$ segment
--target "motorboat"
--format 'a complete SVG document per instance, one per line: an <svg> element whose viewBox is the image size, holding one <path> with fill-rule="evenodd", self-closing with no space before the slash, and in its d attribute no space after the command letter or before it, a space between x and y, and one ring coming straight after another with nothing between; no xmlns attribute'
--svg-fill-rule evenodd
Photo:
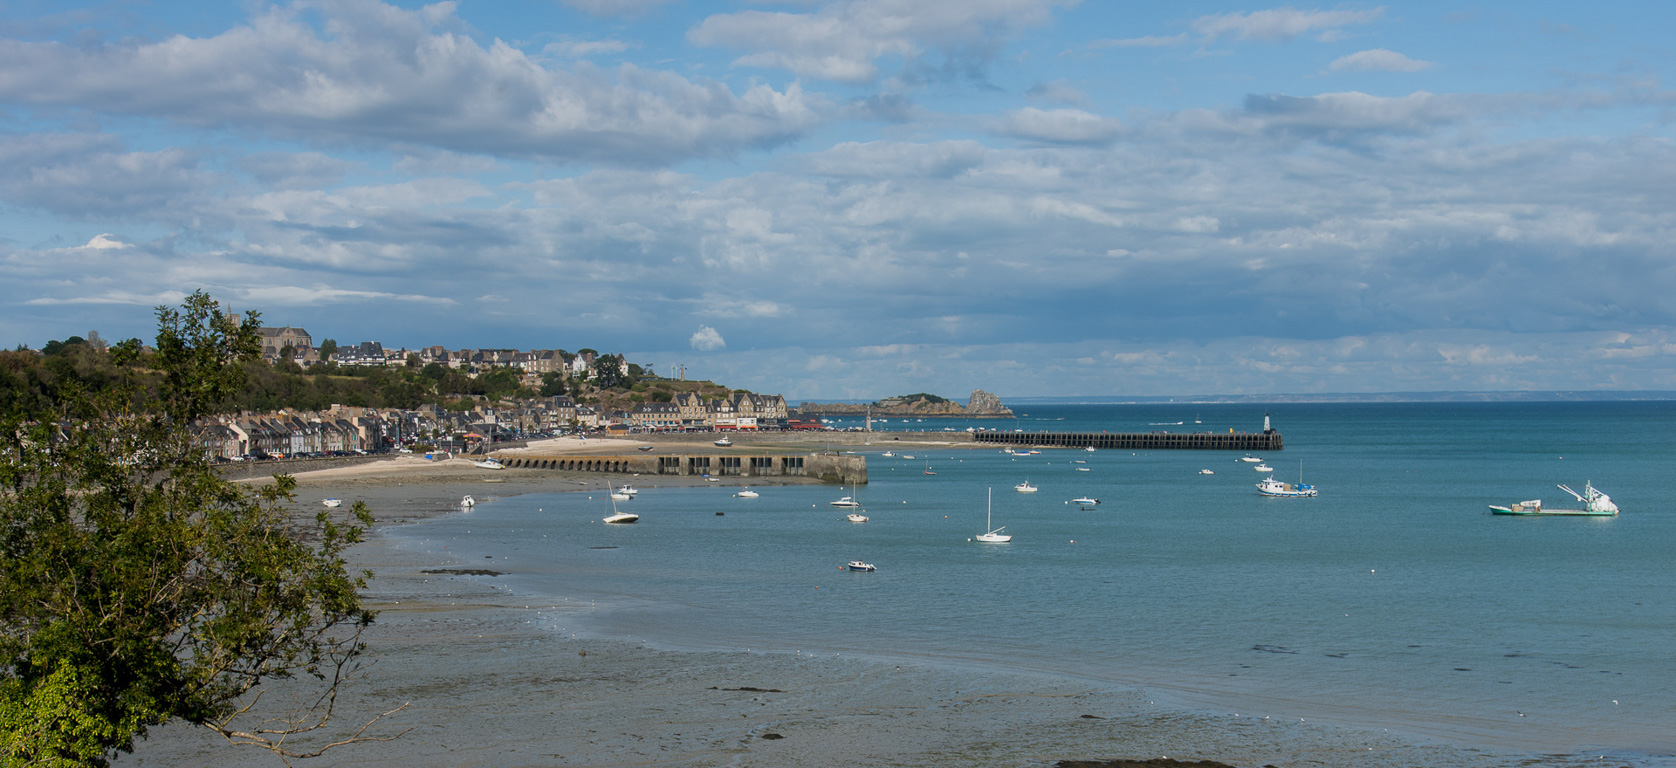
<svg viewBox="0 0 1676 768"><path fill-rule="evenodd" d="M1085 506L1093 506L1098 505L1101 503L1099 499L1091 497L1082 497L1071 500L1074 503Z"/></svg>
<svg viewBox="0 0 1676 768"><path fill-rule="evenodd" d="M1199 470L1198 474L1203 475L1215 475L1214 471L1207 468Z"/></svg>
<svg viewBox="0 0 1676 768"><path fill-rule="evenodd" d="M1556 486L1572 495L1585 505L1583 509L1544 509L1540 499L1519 502L1505 507L1494 505L1489 506L1491 513L1499 515L1510 515L1587 516L1616 516L1620 510L1607 494L1592 487L1592 483L1585 483L1585 493L1580 494L1563 484Z"/></svg>
<svg viewBox="0 0 1676 768"><path fill-rule="evenodd" d="M614 501L624 501L634 499L634 494L617 489L612 489L610 493L610 498Z"/></svg>
<svg viewBox="0 0 1676 768"><path fill-rule="evenodd" d="M1256 484L1259 494L1265 496L1290 498L1313 497L1318 495L1317 489L1312 485L1302 483L1302 471L1300 462L1299 482L1295 484L1282 482L1276 479L1271 475L1263 480Z"/></svg>
<svg viewBox="0 0 1676 768"><path fill-rule="evenodd" d="M1262 458L1247 455L1240 458L1239 461L1250 463L1262 463Z"/></svg>
<svg viewBox="0 0 1676 768"><path fill-rule="evenodd" d="M1028 481L1026 481L1015 486L1015 491L1022 493L1033 493L1038 492L1039 488L1033 485Z"/></svg>
<svg viewBox="0 0 1676 768"><path fill-rule="evenodd" d="M892 451L886 451L882 453L882 457L894 457L896 454Z"/></svg>
<svg viewBox="0 0 1676 768"><path fill-rule="evenodd" d="M1096 448L1092 446L1088 446L1083 449L1087 452L1096 452Z"/></svg>
<svg viewBox="0 0 1676 768"><path fill-rule="evenodd" d="M713 442L714 445L720 447L729 447L733 445L733 442L725 436Z"/></svg>
<svg viewBox="0 0 1676 768"><path fill-rule="evenodd" d="M473 462L473 465L479 468L490 470L504 470L506 467L497 459L493 457L489 457L484 459Z"/></svg>
<svg viewBox="0 0 1676 768"><path fill-rule="evenodd" d="M459 505L463 508L469 508L474 507L476 502L471 495L465 495L462 499Z"/></svg>
<svg viewBox="0 0 1676 768"><path fill-rule="evenodd" d="M342 500L337 498L327 498L322 500L323 506L330 508L340 507L342 503Z"/></svg>
<svg viewBox="0 0 1676 768"><path fill-rule="evenodd" d="M901 457L907 460L911 460L915 459L915 456L907 454L905 454Z"/></svg>
<svg viewBox="0 0 1676 768"><path fill-rule="evenodd" d="M759 493L748 488L743 488L733 495L739 498L757 498L761 495Z"/></svg>
<svg viewBox="0 0 1676 768"><path fill-rule="evenodd" d="M632 497L636 496L638 494L638 490L631 486L630 484L625 484L617 488L618 491Z"/></svg>
<svg viewBox="0 0 1676 768"><path fill-rule="evenodd" d="M1087 467L1076 467L1074 471L1087 472L1091 471L1091 469Z"/></svg>
<svg viewBox="0 0 1676 768"><path fill-rule="evenodd" d="M859 513L847 513L846 518L849 522L856 523L864 523L869 521L869 517Z"/></svg>
<svg viewBox="0 0 1676 768"><path fill-rule="evenodd" d="M853 571L873 572L877 570L876 566L859 560L852 560L847 563L848 570Z"/></svg>
<svg viewBox="0 0 1676 768"><path fill-rule="evenodd" d="M1012 535L1004 533L1005 527L992 528L992 508L993 492L990 488L988 504L986 508L986 532L974 537L975 541L987 543L1006 543L1013 539Z"/></svg>
<svg viewBox="0 0 1676 768"><path fill-rule="evenodd" d="M829 503L829 506L843 508L858 508L862 505L851 496L845 496Z"/></svg>
<svg viewBox="0 0 1676 768"><path fill-rule="evenodd" d="M1265 464L1267 463L1258 463L1253 469L1258 472L1274 472L1273 468Z"/></svg>

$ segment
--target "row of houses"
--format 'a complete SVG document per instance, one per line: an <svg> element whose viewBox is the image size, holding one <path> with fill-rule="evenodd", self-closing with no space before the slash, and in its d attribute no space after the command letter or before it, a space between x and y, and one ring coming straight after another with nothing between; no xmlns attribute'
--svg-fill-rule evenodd
<svg viewBox="0 0 1676 768"><path fill-rule="evenodd" d="M209 420L196 427L197 441L211 457L327 455L342 453L375 453L417 442L444 442L469 449L532 434L608 430L661 431L737 431L787 428L787 406L783 396L736 393L720 398L704 399L693 393L681 393L670 402L637 404L631 411L602 412L565 396L541 398L503 408L485 404L469 412L452 412L430 404L413 410L335 407L323 412L284 411L267 414L242 414Z"/></svg>
<svg viewBox="0 0 1676 768"><path fill-rule="evenodd" d="M653 431L726 431L772 429L784 429L787 418L787 404L782 396L735 393L725 397L706 400L695 393L679 393L669 402L637 404L627 415L628 426Z"/></svg>
<svg viewBox="0 0 1676 768"><path fill-rule="evenodd" d="M376 341L338 345L335 352L323 358L306 329L290 326L260 327L263 359L272 364L290 355L291 360L305 367L330 362L348 366L370 366L403 367L414 357L423 365L435 363L471 374L499 368L514 368L532 378L556 371L575 378L594 372L600 356L591 350L573 354L562 350L470 349L449 350L439 345L414 350L388 348ZM619 373L628 375L628 361L619 358Z"/></svg>

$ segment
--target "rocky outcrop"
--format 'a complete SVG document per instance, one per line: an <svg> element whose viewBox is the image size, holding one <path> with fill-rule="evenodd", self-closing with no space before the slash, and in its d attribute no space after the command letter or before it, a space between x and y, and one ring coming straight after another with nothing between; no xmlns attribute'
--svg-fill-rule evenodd
<svg viewBox="0 0 1676 768"><path fill-rule="evenodd" d="M976 388L972 393L966 408L966 416L986 416L1013 417L1011 410L1004 406L998 396L992 394Z"/></svg>
<svg viewBox="0 0 1676 768"><path fill-rule="evenodd" d="M938 397L921 395L892 397L871 404L802 402L796 409L798 415L803 417L820 416L862 416L868 414L881 418L915 417L924 418L947 417L1011 418L1013 414L996 396L981 390L975 390L967 406Z"/></svg>

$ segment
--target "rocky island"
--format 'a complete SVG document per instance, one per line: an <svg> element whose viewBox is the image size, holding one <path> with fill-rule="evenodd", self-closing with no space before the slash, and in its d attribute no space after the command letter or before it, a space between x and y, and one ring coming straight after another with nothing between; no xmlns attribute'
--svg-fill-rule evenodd
<svg viewBox="0 0 1676 768"><path fill-rule="evenodd" d="M1014 414L996 395L980 390L974 390L966 405L929 393L920 393L887 398L871 403L829 403L801 402L795 410L800 417L829 416L864 416L870 414L876 417L1012 418Z"/></svg>

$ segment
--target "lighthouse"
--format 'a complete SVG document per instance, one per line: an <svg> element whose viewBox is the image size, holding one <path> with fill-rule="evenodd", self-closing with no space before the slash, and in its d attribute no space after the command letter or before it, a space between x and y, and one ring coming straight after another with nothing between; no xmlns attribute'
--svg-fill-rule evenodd
<svg viewBox="0 0 1676 768"><path fill-rule="evenodd" d="M1264 416L1263 433L1266 434L1272 434L1273 430L1270 421L1270 414L1266 411Z"/></svg>

